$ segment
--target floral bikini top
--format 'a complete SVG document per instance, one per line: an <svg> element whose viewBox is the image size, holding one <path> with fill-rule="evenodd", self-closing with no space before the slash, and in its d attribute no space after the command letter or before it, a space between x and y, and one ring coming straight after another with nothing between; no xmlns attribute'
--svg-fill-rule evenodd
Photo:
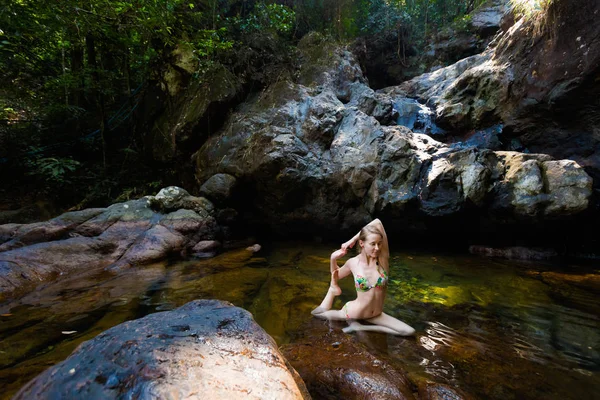
<svg viewBox="0 0 600 400"><path fill-rule="evenodd" d="M356 290L362 292L367 292L373 288L377 288L381 290L387 285L388 279L388 275L385 270L378 266L378 271L380 275L375 285L370 285L366 277L356 274L355 286Z"/></svg>

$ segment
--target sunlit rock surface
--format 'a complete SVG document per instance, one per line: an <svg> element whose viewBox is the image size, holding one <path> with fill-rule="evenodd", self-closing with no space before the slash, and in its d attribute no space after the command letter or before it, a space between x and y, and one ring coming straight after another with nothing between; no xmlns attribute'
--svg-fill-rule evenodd
<svg viewBox="0 0 600 400"><path fill-rule="evenodd" d="M9 224L0 226L0 299L14 292L58 277L76 270L102 268L116 270L160 260L171 254L189 250L201 240L214 240L219 233L219 228L213 215L214 205L205 198L191 196L182 188L170 187L162 190L156 195L113 205L104 209L92 209L66 213L49 221L31 224Z"/></svg>
<svg viewBox="0 0 600 400"><path fill-rule="evenodd" d="M587 209L592 191L592 180L577 163L565 160L556 161L546 155L495 151L475 146L448 146L424 134L415 133L404 127L382 125L379 121L396 119L392 98L396 95L396 89L380 93L370 91L353 55L345 49L326 43L306 43L301 48L307 63L299 73L298 83L284 81L269 88L260 96L232 114L220 133L210 138L194 156L198 183L205 184L216 174L228 174L238 178L240 203L255 214L250 222L259 225L267 224L277 232L351 229L366 223L375 215L402 221L408 216L445 217L467 212L502 219L530 220L570 216ZM469 90L461 83L467 72L479 84L485 84L474 73L487 73L480 60L490 63L489 56L483 55L460 61L461 67L437 72L422 80L429 89L428 98L443 90ZM490 93L461 104L462 111L449 103L446 110L459 120L488 119L505 100L507 87L502 81L490 80Z"/></svg>
<svg viewBox="0 0 600 400"><path fill-rule="evenodd" d="M532 152L549 154L558 159L566 158L574 160L596 179L600 178L600 141L597 134L597 122L600 115L600 108L597 101L599 86L597 76L600 63L600 25L596 23L600 10L600 4L596 1L558 0L551 2L545 15L539 14L534 10L530 16L518 19L514 24L505 26L484 52L461 60L449 66L418 76L396 87L381 90L396 100L408 96L428 105L434 110L436 123L456 135L462 135L473 129L483 129L499 123L503 124L506 144L517 138L524 148ZM485 12L472 21L485 24Z"/></svg>
<svg viewBox="0 0 600 400"><path fill-rule="evenodd" d="M276 343L253 319L250 313L229 303L215 300L197 300L172 311L154 314L118 325L79 346L66 360L47 370L22 388L14 399L49 398L92 398L105 399L128 398L146 398L228 399L236 398L261 399L311 399L303 382L278 351Z"/></svg>
<svg viewBox="0 0 600 400"><path fill-rule="evenodd" d="M503 17L510 7L510 2L506 0L492 0L486 2L475 11L472 15L471 23L474 29L483 35L496 33L500 28L501 22Z"/></svg>

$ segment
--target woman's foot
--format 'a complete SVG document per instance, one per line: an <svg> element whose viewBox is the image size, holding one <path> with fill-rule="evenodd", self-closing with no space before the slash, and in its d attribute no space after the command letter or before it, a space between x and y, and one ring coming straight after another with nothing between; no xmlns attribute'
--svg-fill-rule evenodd
<svg viewBox="0 0 600 400"><path fill-rule="evenodd" d="M329 289L330 292L332 292L334 296L338 296L341 295L342 291L340 287L336 284L333 284L333 282Z"/></svg>
<svg viewBox="0 0 600 400"><path fill-rule="evenodd" d="M326 296L322 303L316 308L310 312L312 315L316 315L326 311L330 310L333 302L333 298L328 299L331 295L336 296L337 296L342 293L341 292L341 288L337 285L337 289L334 287L330 287Z"/></svg>
<svg viewBox="0 0 600 400"><path fill-rule="evenodd" d="M351 333L362 330L363 325L355 321L351 321L353 322L350 322L348 327L343 328L342 331L345 333Z"/></svg>

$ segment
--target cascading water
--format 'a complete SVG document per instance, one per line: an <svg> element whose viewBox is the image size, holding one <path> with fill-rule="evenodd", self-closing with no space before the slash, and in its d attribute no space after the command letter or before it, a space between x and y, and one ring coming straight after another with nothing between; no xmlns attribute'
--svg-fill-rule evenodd
<svg viewBox="0 0 600 400"><path fill-rule="evenodd" d="M443 135L447 132L436 125L434 121L434 111L425 105L418 102L417 100L409 98L398 98L393 103L393 107L398 113L397 124L409 128L412 132L422 133L434 136L437 135Z"/></svg>

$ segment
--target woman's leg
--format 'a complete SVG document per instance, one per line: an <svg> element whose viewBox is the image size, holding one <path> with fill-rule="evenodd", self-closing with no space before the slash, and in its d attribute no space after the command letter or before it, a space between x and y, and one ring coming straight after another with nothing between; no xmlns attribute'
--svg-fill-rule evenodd
<svg viewBox="0 0 600 400"><path fill-rule="evenodd" d="M356 322L351 323L349 327L344 328L344 332L348 333L356 331L371 331L387 333L396 335L409 336L414 334L415 330L405 323L389 315L384 313L372 318L366 319L366 321L375 325L363 325Z"/></svg>
<svg viewBox="0 0 600 400"><path fill-rule="evenodd" d="M313 315L318 318L326 319L331 320L347 320L346 314L344 310L331 310L323 311L319 313L315 313L316 310L313 310Z"/></svg>
<svg viewBox="0 0 600 400"><path fill-rule="evenodd" d="M321 304L310 313L316 315L324 312L330 310L332 306L336 296L341 295L341 289L338 284L338 270L335 270L331 275L331 281L330 286L326 295Z"/></svg>
<svg viewBox="0 0 600 400"><path fill-rule="evenodd" d="M350 321L348 327L343 328L342 331L346 333L350 333L358 331L372 331L391 334L398 335L398 332L392 329L388 328L384 326L374 325L363 325L356 321Z"/></svg>
<svg viewBox="0 0 600 400"><path fill-rule="evenodd" d="M339 269L335 269L331 274L330 288L334 295L336 296L341 295L342 291L338 283L339 277Z"/></svg>
<svg viewBox="0 0 600 400"><path fill-rule="evenodd" d="M346 320L350 319L348 308L354 301L349 301L351 302L346 303L341 310L327 310L316 312L318 309L313 310L312 314L316 317L325 319L334 320Z"/></svg>

